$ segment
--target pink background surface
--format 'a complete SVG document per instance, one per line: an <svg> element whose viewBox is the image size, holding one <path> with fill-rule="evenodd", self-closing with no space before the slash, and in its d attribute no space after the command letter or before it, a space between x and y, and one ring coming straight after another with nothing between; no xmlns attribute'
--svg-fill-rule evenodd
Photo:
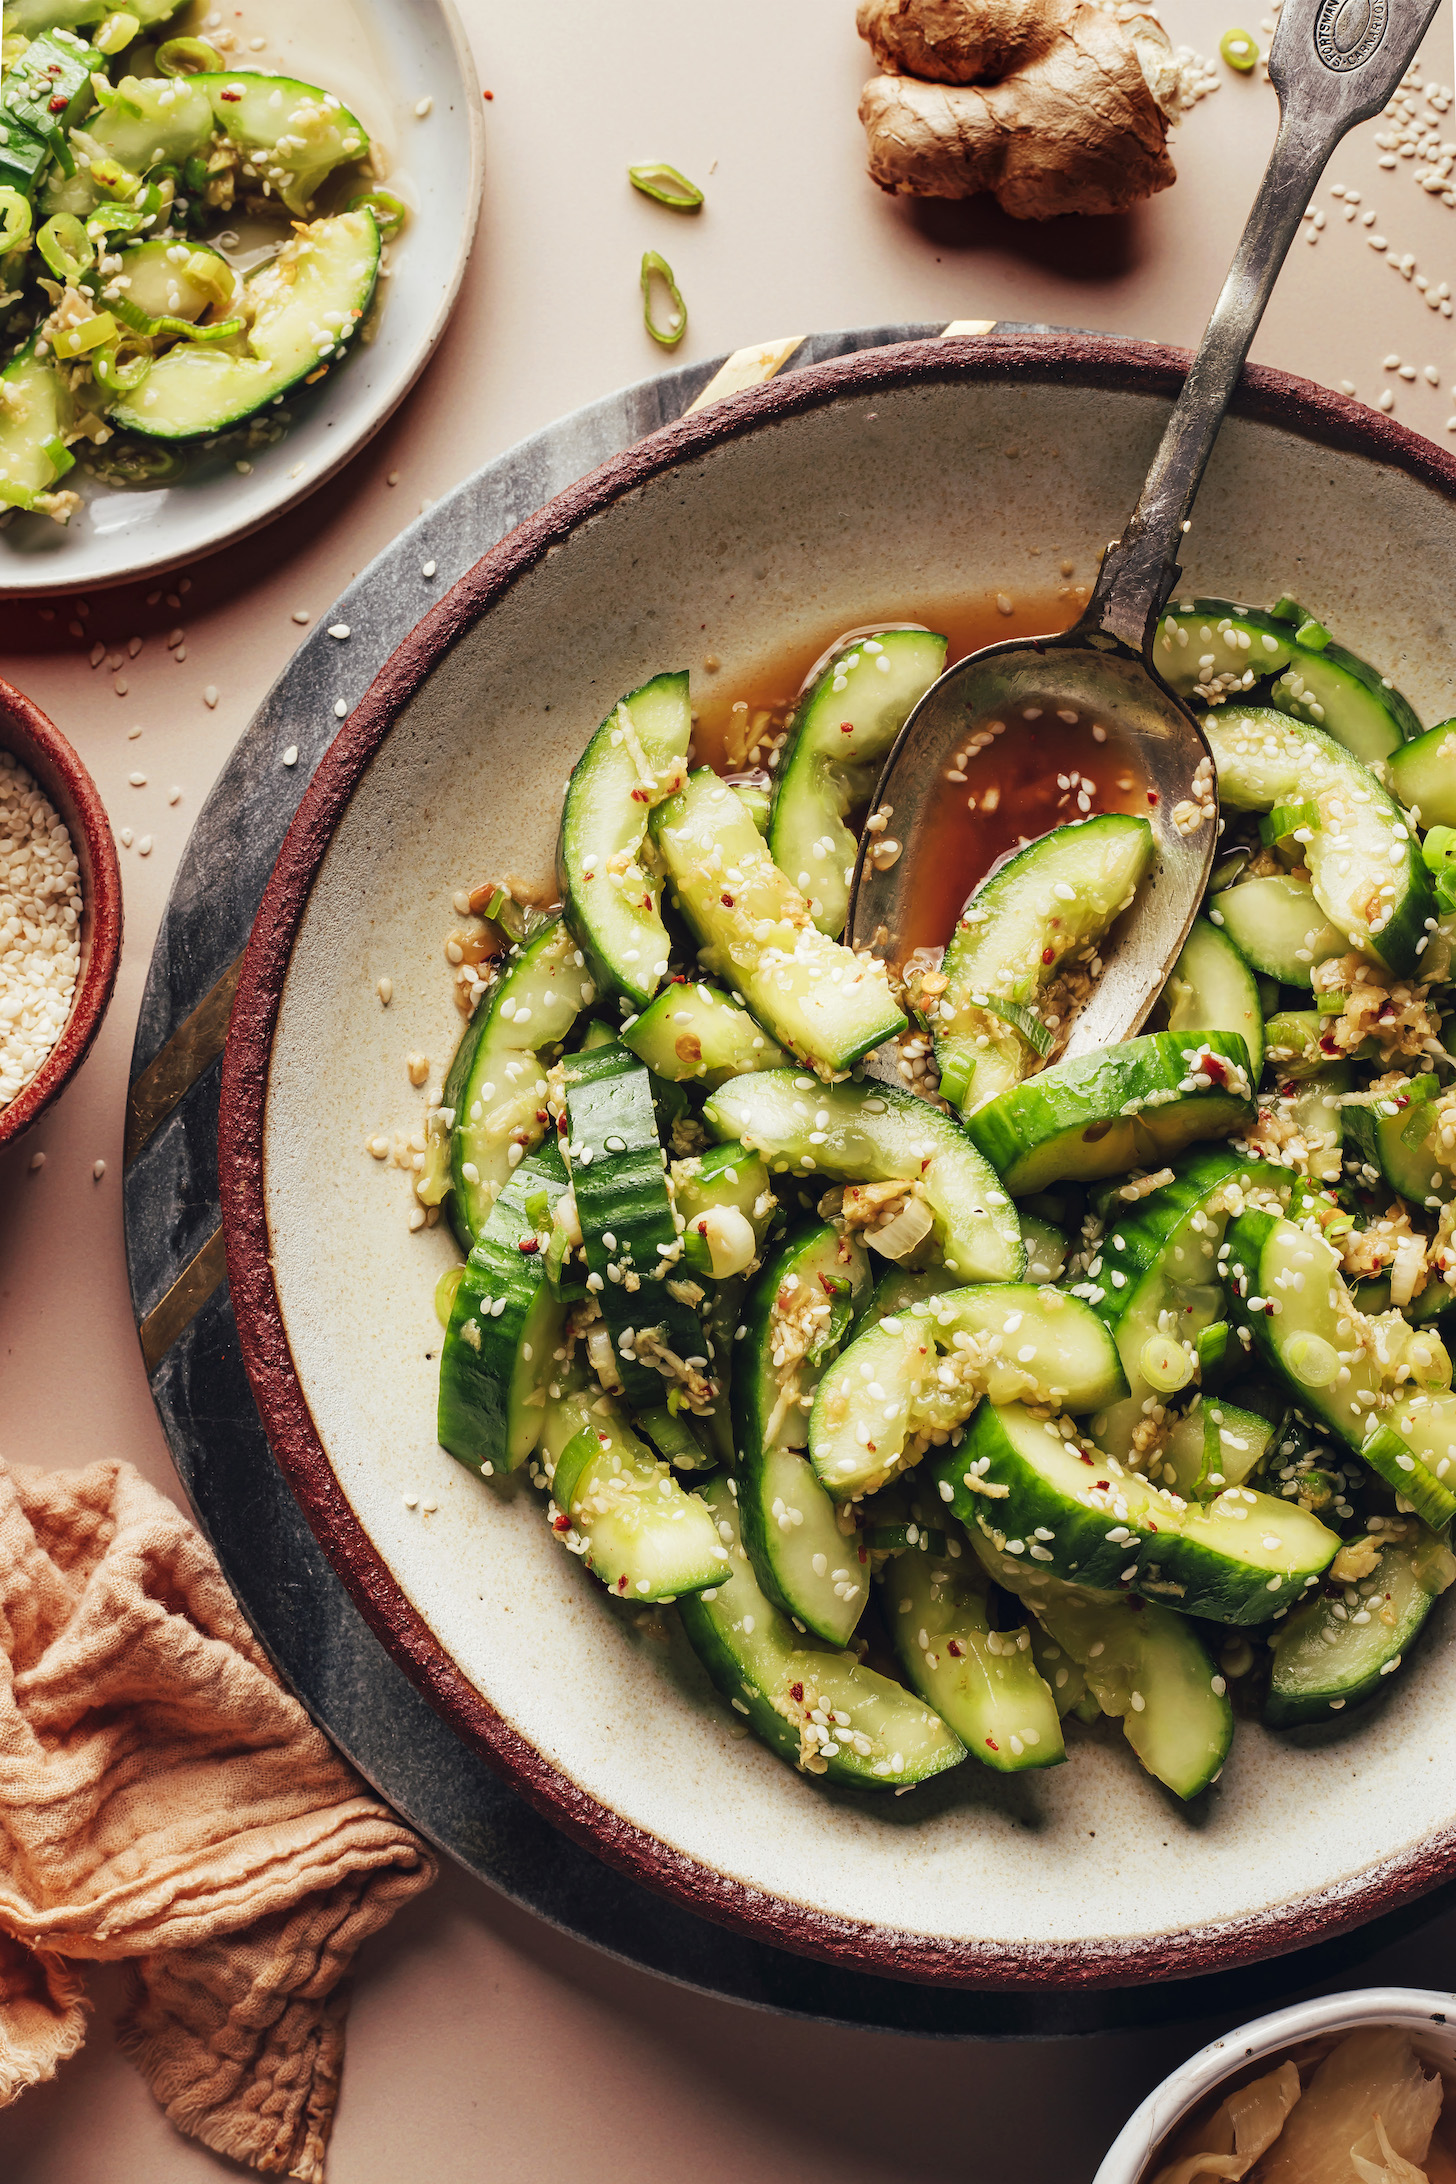
<svg viewBox="0 0 1456 2184"><path fill-rule="evenodd" d="M847 0L735 0L732 6L665 0L460 0L490 104L482 228L457 315L425 379L383 435L311 503L244 546L191 567L179 607L145 605L145 586L36 605L0 605L0 661L81 751L118 827L155 846L122 850L128 939L114 1005L90 1061L57 1108L0 1163L0 1445L12 1461L73 1466L119 1454L180 1499L135 1342L125 1276L119 1196L124 1095L137 1003L173 867L212 779L311 620L423 505L529 431L664 362L640 325L635 268L646 247L670 257L691 310L683 360L794 331L901 320L1019 317L1196 343L1257 182L1277 116L1269 87L1228 72L1173 138L1179 185L1121 222L1010 223L988 205L918 209L883 198L866 180L855 103L868 68ZM804 2024L701 1998L586 1950L453 1871L362 1956L330 2173L333 2184L622 2180L678 2166L705 2180L854 2184L996 2176L1083 2184L1136 2100L1214 2026L1059 2043L951 2044ZM1400 420L1441 440L1456 409L1456 327L1388 268L1324 186L1319 242L1297 243L1254 352L1258 359L1374 399L1390 385ZM118 1986L100 1976L91 2044L57 2079L0 2117L0 2177L10 2184L175 2184L239 2171L173 2135L109 2040ZM1346 142L1329 170L1431 282L1456 281L1456 214L1378 164L1373 123ZM1423 1926L1361 1975L1436 1987L1449 1984L1456 1916ZM634 196L624 166L666 157L707 187L708 208L688 223ZM1169 33L1209 54L1235 16L1207 0L1163 0ZM1450 0L1427 43L1432 75L1451 80ZM145 641L118 677L87 664L95 640L122 651L133 635ZM1439 387L1383 371L1390 355L1440 371ZM179 625L187 633L180 665L165 640Z"/></svg>

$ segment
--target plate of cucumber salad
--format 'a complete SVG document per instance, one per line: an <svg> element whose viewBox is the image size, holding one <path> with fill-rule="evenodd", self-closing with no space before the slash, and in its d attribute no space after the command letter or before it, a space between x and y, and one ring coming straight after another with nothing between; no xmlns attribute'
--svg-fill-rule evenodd
<svg viewBox="0 0 1456 2184"><path fill-rule="evenodd" d="M1456 1317L1456 1067L1443 1036L1456 940L1456 722L1424 732L1401 693L1289 598L1267 611L1201 598L1170 608L1154 645L1159 671L1201 711L1217 771L1223 830L1209 894L1147 1028L1117 1046L1059 1060L1111 926L1136 915L1155 857L1146 816L1094 808L1008 851L973 885L953 931L903 964L844 945L848 884L882 760L947 653L934 631L891 627L844 641L801 691L760 775L696 765L689 674L661 673L611 706L565 786L557 853L558 908L524 910L501 889L480 900L478 998L431 1117L415 1192L445 1211L464 1258L440 1279L439 1442L494 1486L523 1475L560 1544L616 1603L674 1614L708 1679L752 1734L811 1785L903 1791L956 1768L1018 1775L1074 1761L1083 1724L1116 1724L1137 1765L1180 1801L1199 1799L1226 1765L1240 1713L1282 1732L1355 1711L1421 1671L1419 1633L1456 1571L1456 1397L1443 1333ZM984 801L997 767L995 723L945 788Z"/></svg>
<svg viewBox="0 0 1456 2184"><path fill-rule="evenodd" d="M0 63L0 244L6 286L0 377L0 583L10 590L119 579L234 538L316 485L375 429L422 365L457 288L476 212L475 101L462 98L461 52L449 12L431 6L414 54L396 77L391 48L406 43L400 10L331 0L302 24L281 22L268 0L226 14L175 0L139 0L119 11L92 0L6 0Z"/></svg>

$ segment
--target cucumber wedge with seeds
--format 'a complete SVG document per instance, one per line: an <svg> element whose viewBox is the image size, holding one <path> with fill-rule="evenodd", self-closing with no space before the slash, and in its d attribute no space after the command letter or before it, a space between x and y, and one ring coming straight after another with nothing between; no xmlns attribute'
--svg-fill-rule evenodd
<svg viewBox="0 0 1456 2184"><path fill-rule="evenodd" d="M622 1042L658 1075L671 1082L696 1082L711 1091L735 1076L782 1066L788 1058L776 1042L764 1033L741 1000L703 982L682 982L669 985L622 1033Z"/></svg>
<svg viewBox="0 0 1456 2184"><path fill-rule="evenodd" d="M1251 1080L1257 1084L1264 1057L1263 1019L1258 988L1245 956L1219 925L1201 917L1194 923L1161 997L1159 1021L1165 1029L1186 1037L1206 1031L1218 1031L1242 1037L1249 1051ZM1221 908L1229 900L1226 893L1219 898Z"/></svg>
<svg viewBox="0 0 1456 2184"><path fill-rule="evenodd" d="M617 1597L646 1602L673 1600L721 1582L729 1564L714 1518L696 1494L686 1491L610 1405L595 1403L588 1418L557 1456L552 1472L552 1504L568 1527L566 1545L577 1545L586 1567Z"/></svg>
<svg viewBox="0 0 1456 2184"><path fill-rule="evenodd" d="M1285 1625L1271 1636L1273 1666L1263 1711L1264 1723L1279 1730L1325 1719L1384 1691L1417 1638L1435 1599L1456 1573L1448 1547L1422 1526L1419 1543L1382 1546L1369 1574L1346 1586L1328 1584L1292 1613Z"/></svg>
<svg viewBox="0 0 1456 2184"><path fill-rule="evenodd" d="M1416 1206L1434 1209L1448 1202L1456 1192L1456 1155L1441 1144L1441 1129L1448 1124L1434 1099L1411 1101L1409 1079L1405 1089L1374 1105L1349 1105L1340 1110L1344 1130L1352 1147L1391 1187ZM1414 1081L1430 1090L1436 1081L1428 1076Z"/></svg>
<svg viewBox="0 0 1456 2184"><path fill-rule="evenodd" d="M1241 882L1218 895L1217 910L1223 932L1252 967L1286 985L1311 986L1314 966L1347 950L1344 934L1322 914L1309 883L1286 876L1269 875Z"/></svg>
<svg viewBox="0 0 1456 2184"><path fill-rule="evenodd" d="M0 373L0 506L34 509L41 497L50 493L73 467L74 459L67 451L64 438L74 421L74 398L62 373L47 359L36 356L33 344L27 344Z"/></svg>
<svg viewBox="0 0 1456 2184"><path fill-rule="evenodd" d="M1422 828L1438 825L1456 826L1456 720L1447 720L1405 744L1389 759L1390 783L1403 806L1418 810Z"/></svg>
<svg viewBox="0 0 1456 2184"><path fill-rule="evenodd" d="M914 1547L890 1557L879 1575L884 1613L906 1681L941 1717L976 1759L997 1772L1014 1773L1056 1765L1066 1757L1056 1698L1039 1670L1029 1630L992 1628L986 1575L959 1540L956 1555L923 1553Z"/></svg>

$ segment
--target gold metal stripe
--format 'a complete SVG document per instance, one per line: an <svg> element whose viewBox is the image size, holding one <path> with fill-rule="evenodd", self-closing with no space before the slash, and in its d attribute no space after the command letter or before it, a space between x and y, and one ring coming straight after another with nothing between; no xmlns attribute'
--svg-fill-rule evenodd
<svg viewBox="0 0 1456 2184"><path fill-rule="evenodd" d="M128 1099L123 1163L129 1167L159 1126L225 1046L232 1005L242 965L241 953L223 974L136 1080Z"/></svg>
<svg viewBox="0 0 1456 2184"><path fill-rule="evenodd" d="M225 1278L226 1268L223 1230L219 1227L141 1323L139 1333L146 1370L150 1375Z"/></svg>
<svg viewBox="0 0 1456 2184"><path fill-rule="evenodd" d="M999 322L994 320L964 320L951 322L942 329L941 338L952 336L983 336L992 333Z"/></svg>
<svg viewBox="0 0 1456 2184"><path fill-rule="evenodd" d="M728 396L766 382L774 376L808 337L799 335L766 342L734 352L683 414L692 415Z"/></svg>

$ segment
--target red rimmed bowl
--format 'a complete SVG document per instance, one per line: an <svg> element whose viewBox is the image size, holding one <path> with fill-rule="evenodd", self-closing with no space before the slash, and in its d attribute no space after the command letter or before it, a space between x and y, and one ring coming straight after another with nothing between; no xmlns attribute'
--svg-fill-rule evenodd
<svg viewBox="0 0 1456 2184"><path fill-rule="evenodd" d="M0 748L10 751L31 774L67 828L78 863L82 900L80 967L69 1013L58 1041L34 1077L9 1104L0 1108L0 1150L23 1134L55 1100L84 1061L110 1004L120 962L123 932L123 905L121 876L111 826L95 783L70 743L32 701L8 683L0 679Z"/></svg>
<svg viewBox="0 0 1456 2184"><path fill-rule="evenodd" d="M823 1792L745 1738L678 1636L616 1609L550 1538L528 1488L484 1488L435 1445L436 1280L456 1255L445 1230L408 1233L409 1178L369 1157L370 1138L419 1119L404 1057L425 1052L437 1079L460 1031L443 950L455 891L497 870L549 873L563 775L613 701L654 671L718 656L722 679L751 685L753 664L839 628L910 618L925 601L1049 593L1065 557L1086 577L1133 500L1187 360L1176 352L1094 336L911 343L811 368L667 428L584 479L483 558L390 661L315 775L260 909L238 992L224 1072L221 1148L230 1287L251 1380L274 1449L322 1542L381 1638L456 1730L553 1819L643 1882L756 1937L882 1974L965 1985L1127 1984L1243 1963L1357 1924L1456 1872L1456 1788L1442 1759L1456 1738L1449 1618L1437 1608L1420 1659L1368 1720L1282 1741L1247 1723L1217 1789L1185 1810L1142 1775L1116 1734L1079 1735L1066 1767L1009 1781L969 1765L902 1800ZM1456 462L1388 419L1301 381L1251 371L1211 467L1188 544L1187 590L1263 600L1291 591L1400 683L1427 720L1447 715L1456 572Z"/></svg>

